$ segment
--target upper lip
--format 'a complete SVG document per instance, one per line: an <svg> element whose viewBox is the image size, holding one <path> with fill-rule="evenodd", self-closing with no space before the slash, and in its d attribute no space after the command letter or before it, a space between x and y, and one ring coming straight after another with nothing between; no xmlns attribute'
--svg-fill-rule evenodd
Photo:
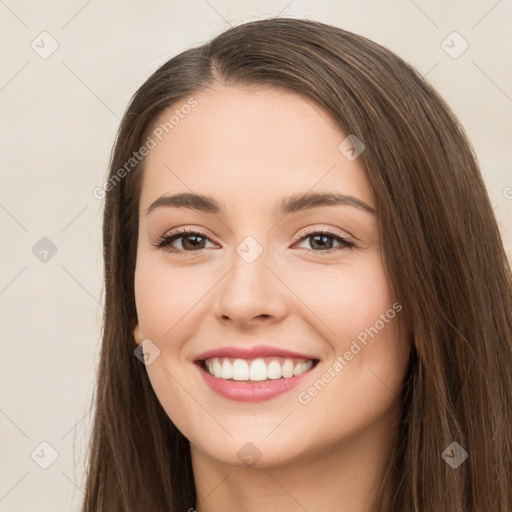
<svg viewBox="0 0 512 512"><path fill-rule="evenodd" d="M233 346L221 347L216 349L212 349L202 353L195 358L195 361L204 361L204 360L216 357L224 357L237 358L249 360L266 357L281 357L299 359L315 360L318 359L310 355L271 346L257 345L259 346L247 347L237 347Z"/></svg>

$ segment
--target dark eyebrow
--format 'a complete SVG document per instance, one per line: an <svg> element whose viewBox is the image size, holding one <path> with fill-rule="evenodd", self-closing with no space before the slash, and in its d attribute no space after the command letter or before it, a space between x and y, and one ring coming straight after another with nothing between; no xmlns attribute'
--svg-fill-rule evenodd
<svg viewBox="0 0 512 512"><path fill-rule="evenodd" d="M353 196L337 193L313 193L296 194L283 198L276 208L272 211L276 215L283 215L324 206L339 205L351 206L365 211L373 215L377 214L376 210L361 200ZM225 208L218 203L215 199L210 196L192 193L181 193L176 195L166 196L161 196L154 201L145 212L146 215L158 207L172 207L193 209L212 214L222 214Z"/></svg>
<svg viewBox="0 0 512 512"><path fill-rule="evenodd" d="M296 194L283 198L277 209L274 213L281 215L319 207L335 205L342 205L351 206L365 211L373 215L377 215L376 210L361 200L353 196L339 193L305 193L303 194Z"/></svg>

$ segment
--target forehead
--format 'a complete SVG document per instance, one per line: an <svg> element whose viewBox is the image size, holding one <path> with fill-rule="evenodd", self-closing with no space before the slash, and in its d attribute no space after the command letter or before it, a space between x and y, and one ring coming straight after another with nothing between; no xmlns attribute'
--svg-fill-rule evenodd
<svg viewBox="0 0 512 512"><path fill-rule="evenodd" d="M218 86L193 95L197 106L178 116L174 116L172 125L151 150L146 160L141 197L141 208L162 194L182 192L206 193L228 204L249 207L255 203L274 205L276 198L283 195L311 191L329 191L356 195L366 202L373 203L373 194L362 164L358 159L351 161L339 147L347 136L324 109L310 99L298 94L274 87L233 87ZM182 103L176 104L162 113L159 120L163 126L187 101L186 97Z"/></svg>

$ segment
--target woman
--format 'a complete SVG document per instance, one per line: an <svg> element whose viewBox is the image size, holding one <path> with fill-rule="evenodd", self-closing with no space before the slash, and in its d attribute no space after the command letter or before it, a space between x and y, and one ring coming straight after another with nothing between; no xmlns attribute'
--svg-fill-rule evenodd
<svg viewBox="0 0 512 512"><path fill-rule="evenodd" d="M472 148L452 111L419 74L393 53L360 36L318 22L290 19L265 19L232 28L205 45L184 52L163 65L138 89L122 121L105 187L104 246L106 295L103 342L97 385L95 418L83 511L288 510L420 512L504 512L512 509L512 374L512 278L492 209Z"/></svg>

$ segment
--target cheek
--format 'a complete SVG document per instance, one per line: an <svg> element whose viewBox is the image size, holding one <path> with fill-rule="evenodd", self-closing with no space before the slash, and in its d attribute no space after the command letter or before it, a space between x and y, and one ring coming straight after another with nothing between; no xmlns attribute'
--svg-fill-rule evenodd
<svg viewBox="0 0 512 512"><path fill-rule="evenodd" d="M347 260L346 264L318 266L313 273L310 269L298 267L286 270L285 281L293 284L293 291L308 308L300 308L304 312L309 311L310 319L331 342L336 351L345 350L345 346L364 329L374 325L379 319L392 305L393 301L379 253L372 253L356 263Z"/></svg>
<svg viewBox="0 0 512 512"><path fill-rule="evenodd" d="M135 299L138 317L142 332L145 337L165 338L177 324L182 325L181 321L188 315L192 314L193 309L201 300L214 283L213 276L202 275L196 270L192 270L193 266L180 268L150 262L149 259L137 266L135 273Z"/></svg>
<svg viewBox="0 0 512 512"><path fill-rule="evenodd" d="M180 352L183 345L192 334L194 327L194 306L207 291L206 286L197 286L203 282L191 268L181 269L152 261L148 258L140 260L135 272L135 295L138 319L143 337L151 340L159 349L158 357L146 369L152 386L159 401L171 420L181 432L188 437L193 436L191 425L197 425L204 422L203 412L189 396L199 396L199 391L193 387L198 385L196 380L190 378L190 368L183 364Z"/></svg>

